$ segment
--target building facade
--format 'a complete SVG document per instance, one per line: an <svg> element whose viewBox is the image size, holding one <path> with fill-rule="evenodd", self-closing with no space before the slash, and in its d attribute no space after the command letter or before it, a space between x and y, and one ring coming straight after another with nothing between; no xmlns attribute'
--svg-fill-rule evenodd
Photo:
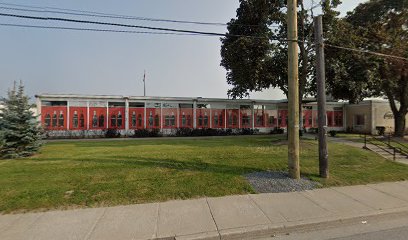
<svg viewBox="0 0 408 240"><path fill-rule="evenodd" d="M43 94L36 96L37 102L37 110L42 126L50 132L61 135L67 132L85 131L96 134L104 130L114 128L126 133L135 129L160 129L164 134L170 133L172 129L183 128L212 128L231 129L246 128L257 129L261 132L269 132L276 127L286 129L288 121L287 100L264 100L242 99L237 100L209 98L143 97L120 96L82 95L69 95ZM374 133L377 124L390 124L389 119L382 122L373 118L374 114L380 115L389 110L384 106L374 108L370 102L364 102L355 106L340 102L328 102L326 118L328 130L344 131L348 129L364 132ZM317 103L312 100L303 103L302 124L305 129L317 128Z"/></svg>

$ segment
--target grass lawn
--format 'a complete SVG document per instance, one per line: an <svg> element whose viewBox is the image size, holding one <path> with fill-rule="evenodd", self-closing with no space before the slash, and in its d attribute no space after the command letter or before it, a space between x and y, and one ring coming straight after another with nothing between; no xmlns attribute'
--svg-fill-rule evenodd
<svg viewBox="0 0 408 240"><path fill-rule="evenodd" d="M63 209L79 207L109 206L122 204L139 203L210 196L220 196L234 194L254 193L242 174L256 171L275 170L287 170L287 145L276 136L242 136L235 137L202 138L193 140L180 138L146 140L76 141L47 143L42 149L41 153L31 158L0 161L0 212L4 213L52 209ZM408 180L408 166L387 161L372 153L364 150L329 142L330 166L331 179L327 181L318 179L317 142L313 140L303 140L301 146L301 170L303 175L320 182L325 186L359 184L372 182L404 180Z"/></svg>
<svg viewBox="0 0 408 240"><path fill-rule="evenodd" d="M364 142L364 135L362 134L346 133L338 133L337 132L336 137L341 138L352 141L357 142ZM369 137L371 136L366 136Z"/></svg>

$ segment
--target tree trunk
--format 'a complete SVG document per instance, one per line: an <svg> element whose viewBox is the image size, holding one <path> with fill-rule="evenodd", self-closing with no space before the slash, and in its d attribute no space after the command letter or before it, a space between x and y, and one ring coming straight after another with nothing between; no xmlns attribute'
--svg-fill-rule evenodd
<svg viewBox="0 0 408 240"><path fill-rule="evenodd" d="M394 125L395 131L394 135L397 137L404 137L405 130L406 124L405 118L406 114L398 112L396 113L394 113Z"/></svg>

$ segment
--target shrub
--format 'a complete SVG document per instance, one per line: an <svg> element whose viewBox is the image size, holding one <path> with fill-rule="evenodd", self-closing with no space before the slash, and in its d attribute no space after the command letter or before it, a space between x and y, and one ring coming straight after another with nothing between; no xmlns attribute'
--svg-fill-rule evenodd
<svg viewBox="0 0 408 240"><path fill-rule="evenodd" d="M318 133L318 128L310 128L310 132L316 134Z"/></svg>
<svg viewBox="0 0 408 240"><path fill-rule="evenodd" d="M276 127L269 133L274 134L283 134L284 133L284 129L282 128Z"/></svg>
<svg viewBox="0 0 408 240"><path fill-rule="evenodd" d="M138 129L134 130L134 133L132 137L138 138L155 137L159 137L161 136L160 131L159 129Z"/></svg>
<svg viewBox="0 0 408 240"><path fill-rule="evenodd" d="M385 133L386 128L383 126L377 126L376 129L379 135L383 136Z"/></svg>
<svg viewBox="0 0 408 240"><path fill-rule="evenodd" d="M104 134L106 138L119 138L121 135L119 130L115 128L110 128L106 130Z"/></svg>
<svg viewBox="0 0 408 240"><path fill-rule="evenodd" d="M179 137L186 136L192 136L192 129L190 128L178 128L177 130L176 128L176 132L175 135Z"/></svg>
<svg viewBox="0 0 408 240"><path fill-rule="evenodd" d="M333 130L330 130L329 133L331 137L335 137L337 135L337 131Z"/></svg>

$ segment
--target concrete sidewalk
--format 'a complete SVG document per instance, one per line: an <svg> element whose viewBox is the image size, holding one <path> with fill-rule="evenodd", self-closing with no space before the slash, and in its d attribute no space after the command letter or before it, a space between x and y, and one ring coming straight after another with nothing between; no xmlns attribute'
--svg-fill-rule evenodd
<svg viewBox="0 0 408 240"><path fill-rule="evenodd" d="M276 233L289 232L308 227L314 228L323 224L335 224L341 222L380 216L387 214L395 214L408 213L408 181L400 182L330 188L301 192L245 195L174 201L167 202L102 208L57 211L11 215L0 215L0 240L31 239L51 240L60 239L93 239L98 240L111 239L243 239L258 236L269 236Z"/></svg>

